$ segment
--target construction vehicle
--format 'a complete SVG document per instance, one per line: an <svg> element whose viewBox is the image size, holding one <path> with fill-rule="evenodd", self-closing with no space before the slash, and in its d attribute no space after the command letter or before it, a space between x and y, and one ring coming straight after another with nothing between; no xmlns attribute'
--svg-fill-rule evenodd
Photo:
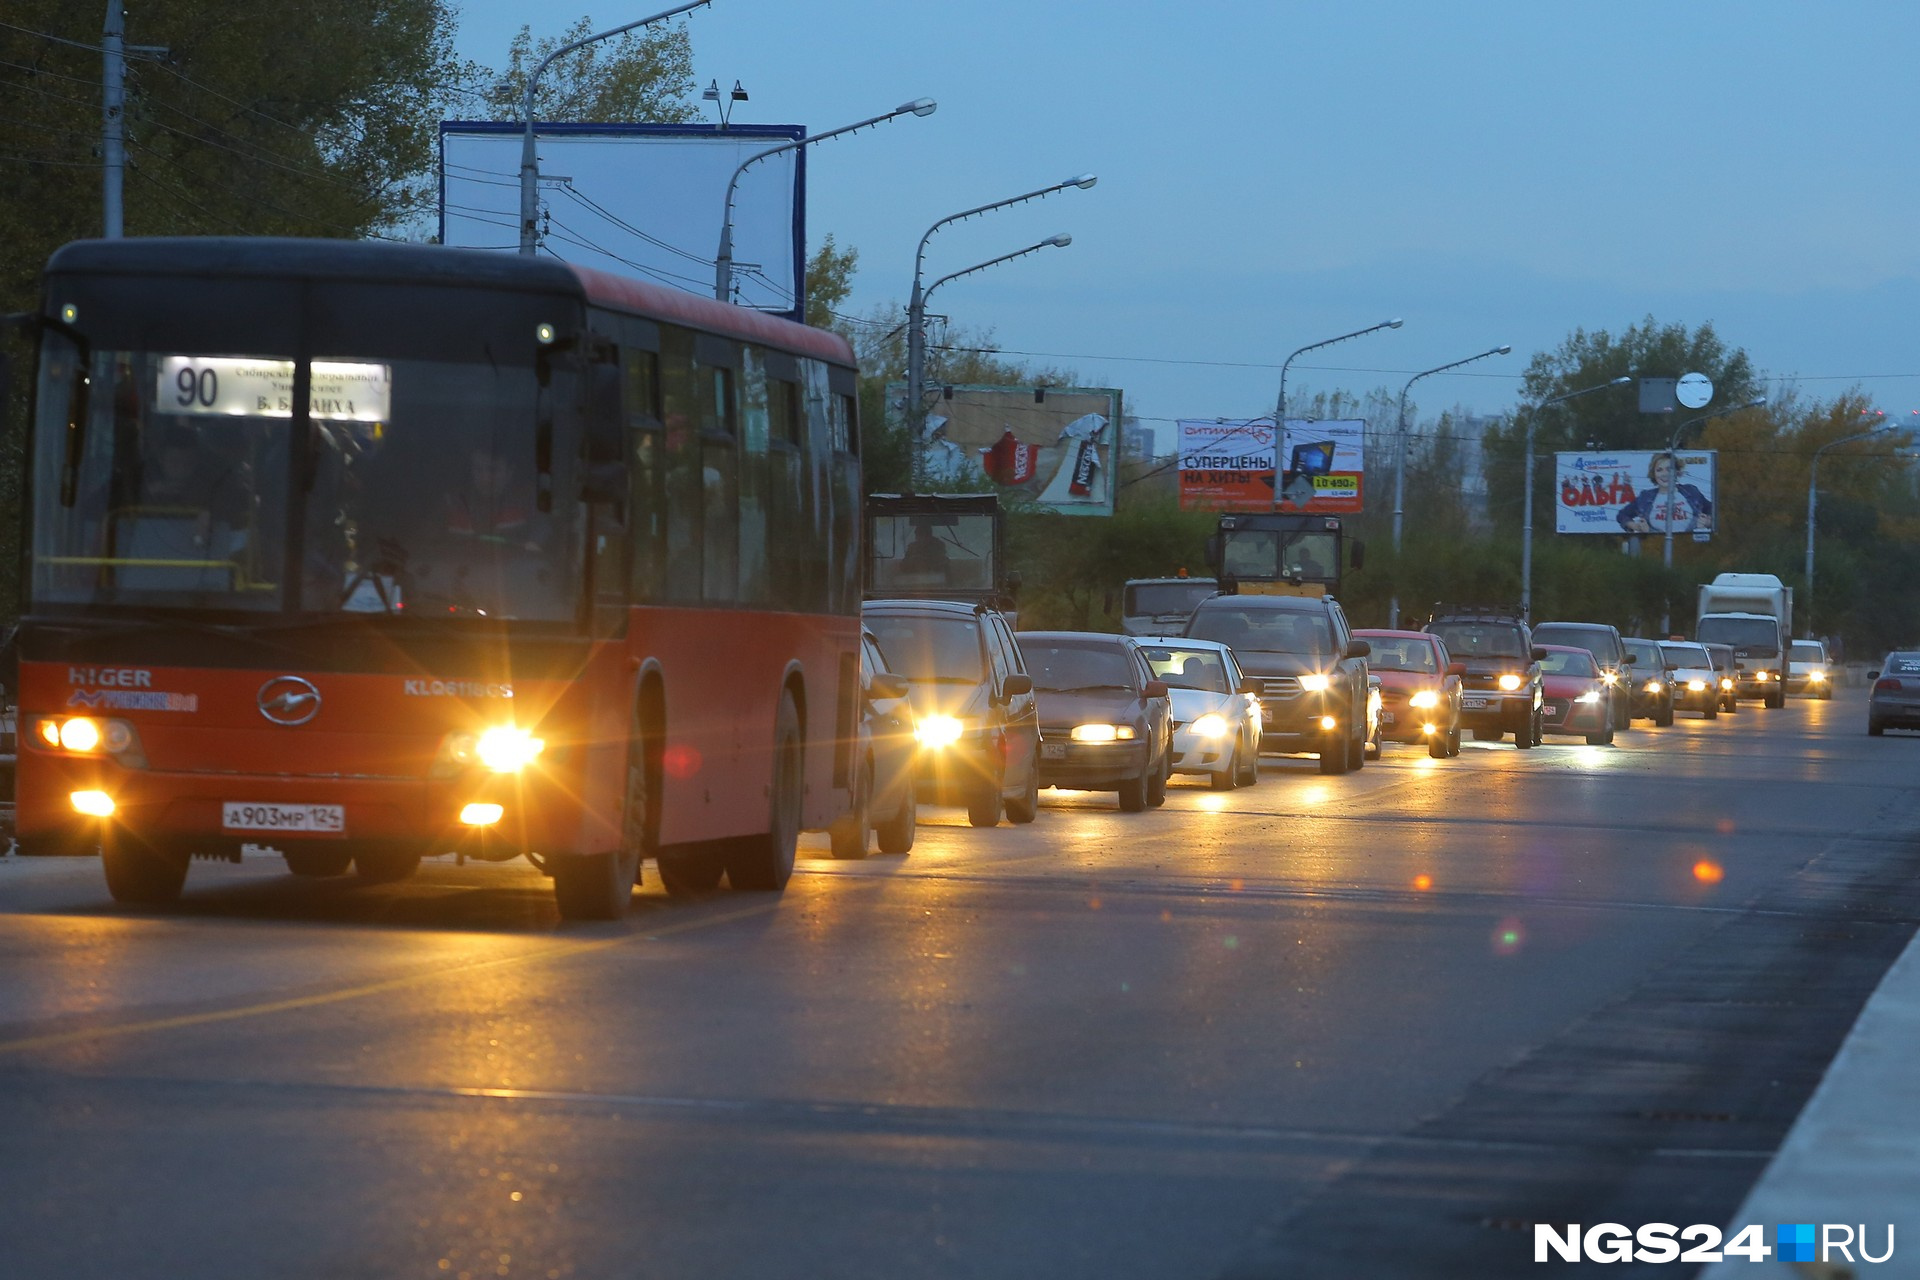
<svg viewBox="0 0 1920 1280"><path fill-rule="evenodd" d="M1346 539L1340 517L1318 514L1257 512L1221 514L1216 532L1207 540L1207 560L1224 593L1321 596L1340 594L1344 568L1360 569L1364 563L1364 542Z"/></svg>
<svg viewBox="0 0 1920 1280"><path fill-rule="evenodd" d="M935 599L987 604L1011 614L1019 585L1019 574L1006 568L1004 516L997 495L987 494L873 494L866 500L863 580L866 599Z"/></svg>

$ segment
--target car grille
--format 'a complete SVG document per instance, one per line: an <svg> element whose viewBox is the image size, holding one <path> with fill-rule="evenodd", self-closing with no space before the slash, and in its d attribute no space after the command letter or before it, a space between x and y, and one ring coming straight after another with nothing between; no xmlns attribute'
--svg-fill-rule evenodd
<svg viewBox="0 0 1920 1280"><path fill-rule="evenodd" d="M1299 679L1295 677L1280 676L1261 678L1262 691L1261 696L1266 699L1282 700L1297 697L1302 692Z"/></svg>
<svg viewBox="0 0 1920 1280"><path fill-rule="evenodd" d="M1571 699L1557 698L1544 699L1545 717L1548 722L1557 722L1564 721L1570 713L1573 704Z"/></svg>

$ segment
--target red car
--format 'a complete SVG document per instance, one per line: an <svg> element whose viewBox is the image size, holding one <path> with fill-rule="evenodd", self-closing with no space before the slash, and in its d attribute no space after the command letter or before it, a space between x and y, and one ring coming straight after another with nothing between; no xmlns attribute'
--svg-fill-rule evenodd
<svg viewBox="0 0 1920 1280"><path fill-rule="evenodd" d="M1369 671L1380 679L1381 711L1380 737L1384 740L1425 745L1433 758L1439 759L1457 755L1460 748L1460 707L1463 664L1453 663L1442 639L1426 632L1375 629L1354 631L1353 636L1370 644Z"/></svg>
<svg viewBox="0 0 1920 1280"><path fill-rule="evenodd" d="M1609 709L1610 691L1590 651L1570 646L1545 645L1539 647L1545 656L1541 659L1544 699L1544 731L1551 734L1584 735L1589 745L1608 745L1614 741L1613 721Z"/></svg>

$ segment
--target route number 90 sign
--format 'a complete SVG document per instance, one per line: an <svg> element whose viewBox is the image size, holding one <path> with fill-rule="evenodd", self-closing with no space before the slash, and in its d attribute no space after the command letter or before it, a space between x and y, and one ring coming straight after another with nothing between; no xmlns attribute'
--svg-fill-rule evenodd
<svg viewBox="0 0 1920 1280"><path fill-rule="evenodd" d="M295 369L291 361L223 357L167 356L159 360L153 407L160 412L190 416L292 417ZM334 421L385 422L391 419L391 367L387 364L315 361L311 365L309 417Z"/></svg>

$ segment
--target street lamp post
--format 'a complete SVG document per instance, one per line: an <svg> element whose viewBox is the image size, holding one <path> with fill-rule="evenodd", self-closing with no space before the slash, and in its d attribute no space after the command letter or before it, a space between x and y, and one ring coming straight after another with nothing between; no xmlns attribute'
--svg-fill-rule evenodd
<svg viewBox="0 0 1920 1280"><path fill-rule="evenodd" d="M1767 402L1763 396L1745 403L1694 418L1682 423L1674 429L1665 453L1669 461L1671 472L1670 484L1677 482L1678 461L1675 455L1684 434L1693 426L1738 412L1765 406ZM1663 566L1669 570L1672 566L1673 544L1673 528L1672 497L1670 491L1664 535ZM1663 635L1671 633L1670 606L1663 615L1661 629Z"/></svg>
<svg viewBox="0 0 1920 1280"><path fill-rule="evenodd" d="M1448 371L1482 359L1510 353L1511 345L1504 344L1472 356L1417 373L1405 385L1399 398L1398 421L1396 436L1396 469L1392 531L1392 541L1397 563L1402 543L1404 485L1407 442L1407 398L1412 386L1424 378ZM1390 600L1389 628L1397 628L1399 624L1399 598L1396 590Z"/></svg>
<svg viewBox="0 0 1920 1280"><path fill-rule="evenodd" d="M1280 375L1280 381L1275 420L1279 429L1284 430L1286 407L1286 382L1288 369L1292 361L1300 355L1317 349L1362 336L1384 329L1399 329L1405 321L1398 317L1355 331L1307 345L1292 352L1283 363Z"/></svg>
<svg viewBox="0 0 1920 1280"><path fill-rule="evenodd" d="M733 260L732 213L738 181L748 168L769 157L832 138L853 133L909 114L922 117L934 114L938 104L931 98L920 98L904 104L888 112L851 124L773 146L750 157L737 166L727 185L723 207L723 222L716 263L715 298L726 302L731 294Z"/></svg>
<svg viewBox="0 0 1920 1280"><path fill-rule="evenodd" d="M1631 383L1634 378L1624 375L1610 381L1543 400L1528 416L1525 439L1524 501L1522 561L1521 613L1524 620L1531 624L1531 584L1535 473L1535 430L1539 415L1545 410L1584 395Z"/></svg>
<svg viewBox="0 0 1920 1280"><path fill-rule="evenodd" d="M1813 596L1815 568L1815 541L1818 468L1821 456L1837 446L1862 440L1897 429L1889 425L1843 437L1816 448L1812 456L1807 509L1807 527L1804 570L1805 598L1802 611L1805 638L1812 639L1814 634L1811 623L1811 604Z"/></svg>
<svg viewBox="0 0 1920 1280"><path fill-rule="evenodd" d="M712 0L691 0L663 12L592 35L559 48L542 60L527 78L524 99L524 124L520 179L520 223L519 254L531 257L536 251L538 164L535 140L534 103L538 79L555 60L586 45L660 22L709 4Z"/></svg>
<svg viewBox="0 0 1920 1280"><path fill-rule="evenodd" d="M916 488L921 479L923 445L925 336L924 331L926 292L922 285L925 253L933 235L947 225L996 210L1039 199L1068 188L1090 189L1098 182L1095 174L1083 174L1045 187L946 216L930 226L918 243L907 320L907 421L912 472Z"/></svg>
<svg viewBox="0 0 1920 1280"><path fill-rule="evenodd" d="M1068 247L1072 242L1071 234L1062 232L1021 249L1001 255L939 278L923 290L922 298L923 304L929 301L935 291L945 283L1036 252L1048 247Z"/></svg>

